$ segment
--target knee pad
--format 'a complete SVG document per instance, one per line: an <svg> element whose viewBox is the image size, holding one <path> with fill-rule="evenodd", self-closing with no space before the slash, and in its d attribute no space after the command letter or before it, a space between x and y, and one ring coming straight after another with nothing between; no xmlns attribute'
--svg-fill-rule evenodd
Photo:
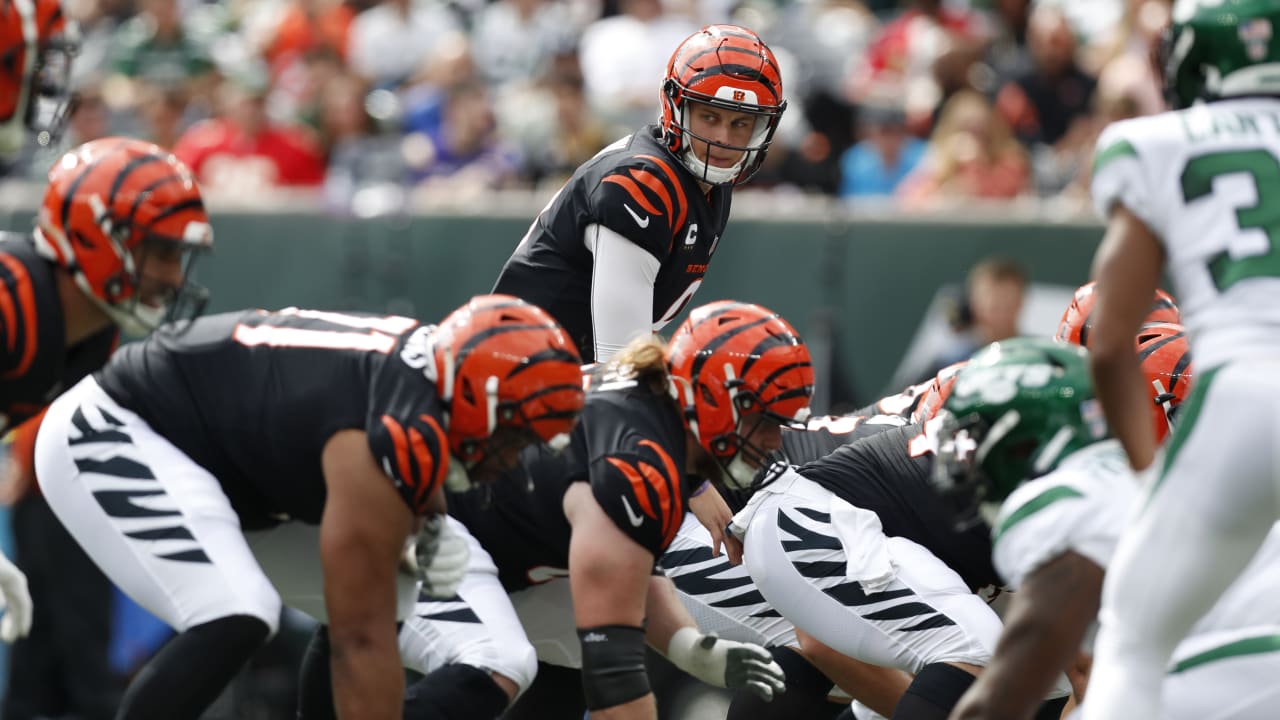
<svg viewBox="0 0 1280 720"><path fill-rule="evenodd" d="M423 677L407 689L403 709L403 717L407 720L486 720L496 718L507 708L508 696L490 676L489 672L472 666L455 664L444 666Z"/></svg>
<svg viewBox="0 0 1280 720"><path fill-rule="evenodd" d="M786 674L786 684L788 688L798 690L804 694L825 697L830 694L834 684L825 674L794 649L784 646L776 646L769 648L770 654Z"/></svg>
<svg viewBox="0 0 1280 720"><path fill-rule="evenodd" d="M589 628L581 628L577 631L581 642L583 687L588 709L598 710L623 704L649 694L650 690L649 681L645 667L645 648L644 631L640 627L608 625Z"/></svg>
<svg viewBox="0 0 1280 720"><path fill-rule="evenodd" d="M894 712L893 720L945 720L952 709L976 679L973 675L957 667L944 663L932 663L922 668L906 691Z"/></svg>

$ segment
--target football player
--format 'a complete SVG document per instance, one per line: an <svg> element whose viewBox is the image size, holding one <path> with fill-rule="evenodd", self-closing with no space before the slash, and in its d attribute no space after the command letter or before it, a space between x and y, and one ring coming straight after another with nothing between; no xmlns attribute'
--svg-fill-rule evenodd
<svg viewBox="0 0 1280 720"><path fill-rule="evenodd" d="M655 703L643 663L646 642L692 676L717 686L748 687L768 699L782 687L782 671L759 645L704 635L680 605L670 581L654 569L675 538L702 477L723 477L731 486L749 483L766 455L780 446L779 426L804 421L814 381L807 349L787 322L760 306L724 301L697 308L666 345L653 338L639 338L592 377L582 419L563 455L526 451L523 477L481 491L449 496L450 512L478 542L472 555L474 569L453 602L421 603L402 633L402 650L407 634L419 665L437 666L441 657L470 657L477 666L510 668L527 686L534 650L544 665L581 670L580 690L522 697L507 717L580 718L584 708L611 717L655 717ZM437 697L449 689L429 675L412 690Z"/></svg>
<svg viewBox="0 0 1280 720"><path fill-rule="evenodd" d="M995 514L995 563L1015 591L1005 618L1006 628L991 664L963 700L954 718L1020 718L1055 674L1074 659L1097 612L1104 575L1120 535L1141 496L1141 487L1117 441L1104 431L1083 352L1030 339L991 347L975 357L947 408L956 420L946 427L944 448L988 448L982 460L956 451L940 453L938 485L970 507L1001 505ZM1165 704L1161 717L1174 719L1228 716L1242 719L1271 717L1280 694L1270 680L1280 668L1279 622L1270 599L1280 590L1280 536L1274 528L1249 568L1176 649L1161 686ZM1148 355L1142 362L1147 374L1171 376L1187 349L1185 337L1167 343L1177 351L1164 356ZM1166 414L1156 415L1156 435L1167 432ZM1014 382L1012 395L992 383Z"/></svg>
<svg viewBox="0 0 1280 720"><path fill-rule="evenodd" d="M895 705L852 693L881 714L908 713L903 717L944 718L989 659L1000 629L1000 621L975 591L999 588L999 578L991 564L989 527L980 522L957 528L949 507L934 494L930 485L936 424L929 419L952 389L961 366L946 369L934 389L918 393L917 416L924 424L883 423L879 432L869 432L820 457L798 455L787 459L805 464L772 473L776 478L758 488L746 508L734 518L735 531L743 534L746 566L764 600L821 645L862 662L916 676ZM1054 698L1038 711L1053 718L1065 702L1066 685L1041 696ZM837 678L839 668L823 665L823 670Z"/></svg>
<svg viewBox="0 0 1280 720"><path fill-rule="evenodd" d="M761 167L786 106L778 64L772 52L753 30L731 25L710 25L684 40L672 54L660 91L660 121L614 143L579 168L536 219L498 276L494 291L513 294L545 308L566 327L588 361L606 361L632 339L660 329L676 317L697 291L729 219L732 187L746 181Z"/></svg>
<svg viewBox="0 0 1280 720"><path fill-rule="evenodd" d="M144 341L124 346L101 371L81 381L52 405L36 439L37 480L56 515L104 572L133 599L179 632L136 676L127 690L117 718L197 718L263 642L275 632L282 603L301 609L331 628L333 697L341 717L400 718L403 689L394 622L413 606L415 579L397 571L399 558L418 517L443 511L443 488L493 479L529 443L563 444L583 402L577 351L562 329L540 309L508 296L476 297L434 327L409 319L302 310L232 312L198 319L184 327L169 326Z"/></svg>
<svg viewBox="0 0 1280 720"><path fill-rule="evenodd" d="M49 87L47 96L65 105L67 87L64 76L61 83L54 82L55 68L69 69L66 56L66 25L59 0L39 0L35 2L6 3L0 10L0 50L7 59L0 68L0 164L22 148L30 132L38 132L40 127L31 94L41 95L39 78L47 78ZM0 609L7 608L7 613L0 621L0 641L11 643L29 633L31 622L31 602L25 575L0 552ZM50 113L50 134L61 122L63 112ZM0 432L6 431L10 423L6 420L0 428Z"/></svg>
<svg viewBox="0 0 1280 720"><path fill-rule="evenodd" d="M1098 137L1091 188L1096 209L1107 219L1107 231L1093 261L1096 300L1089 362L1107 423L1125 450L1132 468L1155 473L1139 513L1122 538L1106 576L1094 682L1084 709L1085 720L1161 717L1160 692L1172 650L1256 553L1277 517L1280 467L1273 452L1280 409L1274 365L1280 361L1280 266L1277 262L1276 180L1280 175L1280 42L1280 0L1178 0L1164 47L1164 84L1172 112L1113 123ZM1163 271L1170 273L1200 371L1179 423L1159 461L1141 374L1131 343Z"/></svg>
<svg viewBox="0 0 1280 720"><path fill-rule="evenodd" d="M0 233L0 322L6 341L0 385L0 433L16 426L4 480L4 501L12 503L17 565L31 578L31 594L42 608L34 617L24 598L10 595L13 586L0 580L10 606L0 628L7 641L31 628L31 637L14 646L4 715L21 717L75 713L94 718L111 717L119 698L119 680L109 663L111 587L53 516L44 498L34 490L33 451L39 413L57 395L103 365L117 344L120 328L141 335L166 316L188 318L200 312L206 295L189 276L196 257L211 248L212 233L198 187L187 167L171 154L149 143L120 137L89 142L65 154L52 168L32 234ZM7 3L2 13L30 3Z"/></svg>

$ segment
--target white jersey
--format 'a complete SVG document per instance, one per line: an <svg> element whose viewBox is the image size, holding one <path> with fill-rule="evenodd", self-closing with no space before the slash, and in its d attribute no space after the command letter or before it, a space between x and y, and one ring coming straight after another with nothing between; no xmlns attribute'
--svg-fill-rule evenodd
<svg viewBox="0 0 1280 720"><path fill-rule="evenodd" d="M1091 189L1096 210L1105 218L1118 202L1143 220L1163 242L1176 298L1189 333L1197 367L1203 371L1237 358L1280 356L1280 100L1253 98L1208 103L1179 111L1121 121L1108 127L1098 140Z"/></svg>
<svg viewBox="0 0 1280 720"><path fill-rule="evenodd" d="M1068 551L1074 551L1106 569L1140 495L1140 484L1128 467L1126 456L1117 440L1109 440L1086 447L1067 457L1054 472L1020 486L1003 504L994 527L994 565L1011 589L1017 590L1034 571ZM1280 629L1280 608L1273 599L1280 596L1280 529L1274 527L1250 565L1178 647L1173 656L1174 665L1229 644L1239 638L1273 634Z"/></svg>

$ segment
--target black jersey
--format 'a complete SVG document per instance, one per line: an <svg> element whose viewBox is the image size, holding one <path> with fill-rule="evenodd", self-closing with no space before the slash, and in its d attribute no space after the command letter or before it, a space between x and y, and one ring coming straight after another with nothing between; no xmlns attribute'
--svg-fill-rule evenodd
<svg viewBox="0 0 1280 720"><path fill-rule="evenodd" d="M797 465L814 461L827 455L842 446L896 427L902 427L909 423L899 415L862 415L852 414L843 416L826 416L810 419L802 431L784 427L782 434L783 452L788 462Z"/></svg>
<svg viewBox="0 0 1280 720"><path fill-rule="evenodd" d="M797 471L806 478L824 487L854 506L875 512L879 517L886 535L904 537L922 545L959 574L970 587L976 589L1001 584L993 566L990 528L983 523L962 532L955 531L953 513L931 488L929 478L933 465L933 454L923 439L921 427L913 425L889 429L840 447L826 456L798 467Z"/></svg>
<svg viewBox="0 0 1280 720"><path fill-rule="evenodd" d="M653 323L668 322L682 310L699 286L730 215L731 190L728 185L715 185L707 195L680 161L673 157L660 140L660 128L653 124L605 149L581 166L539 215L503 269L492 291L514 295L546 309L567 331L588 362L595 360L590 298L593 279L593 255L583 242L587 225L599 224L637 243L662 263L655 281L652 315Z"/></svg>
<svg viewBox="0 0 1280 720"><path fill-rule="evenodd" d="M56 265L38 255L29 236L0 232L0 335L3 339L3 357L0 361L0 431L19 424L38 413L63 391L103 365L108 359L118 340L118 331L113 324L69 348L65 346L65 319L55 280Z"/></svg>
<svg viewBox="0 0 1280 720"><path fill-rule="evenodd" d="M491 487L449 496L450 514L460 520L493 557L504 586L511 592L567 573L571 528L563 512L563 497L572 482L590 482L595 500L623 532L658 558L674 539L683 519L692 484L685 476L685 430L679 415L669 399L629 380L606 376L598 378L588 392L581 418L572 432L570 446L558 455L538 446L524 450L521 470Z"/></svg>
<svg viewBox="0 0 1280 720"><path fill-rule="evenodd" d="M198 318L181 334L162 328L145 341L125 346L95 377L105 391L122 406L140 415L154 430L218 479L246 529L267 526L285 517L319 524L327 494L321 463L323 447L335 433L348 428L366 431L371 451L411 509L420 513L428 496L443 484L449 460L442 406L434 382L424 375L422 357L429 328L411 319L290 309L278 312L242 311Z"/></svg>

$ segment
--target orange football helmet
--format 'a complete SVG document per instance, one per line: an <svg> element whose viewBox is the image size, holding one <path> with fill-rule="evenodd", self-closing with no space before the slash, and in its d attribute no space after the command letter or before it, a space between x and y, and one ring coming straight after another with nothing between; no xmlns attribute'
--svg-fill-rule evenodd
<svg viewBox="0 0 1280 720"><path fill-rule="evenodd" d="M813 392L814 376L809 351L792 326L776 314L758 305L729 301L719 301L694 309L674 334L665 353L670 375L669 391L680 408L686 427L693 436L723 467L730 481L743 488L751 483L768 452L746 441L753 428L741 428L742 415L762 411L765 417L782 424L803 426L810 413L809 403ZM746 450L750 458L741 457Z"/></svg>
<svg viewBox="0 0 1280 720"><path fill-rule="evenodd" d="M1154 405L1153 412L1157 442L1162 442L1171 430L1177 409L1188 395L1192 379L1191 354L1184 327L1176 323L1149 323L1144 325L1137 336L1136 345L1141 369L1149 385Z"/></svg>
<svg viewBox="0 0 1280 720"><path fill-rule="evenodd" d="M935 417L943 405L950 396L955 384L957 374L963 369L968 361L962 361L948 366L939 371L919 397L910 415L911 424L922 424Z"/></svg>
<svg viewBox="0 0 1280 720"><path fill-rule="evenodd" d="M145 334L169 318L197 316L202 310L208 294L191 279L195 255L212 247L213 235L197 184L188 167L168 151L148 142L118 137L90 141L66 153L51 169L34 236L38 252L69 271L81 289L128 333ZM181 263L182 280L167 280L157 285L146 279L148 263ZM155 297L144 297L151 290Z"/></svg>
<svg viewBox="0 0 1280 720"><path fill-rule="evenodd" d="M568 436L585 402L579 351L562 327L541 308L509 295L484 295L475 297L446 317L434 330L432 341L438 391L448 410L447 434L451 453L468 470L487 457L495 431L514 431L524 441L543 442L558 450L567 444Z"/></svg>
<svg viewBox="0 0 1280 720"><path fill-rule="evenodd" d="M728 24L707 26L682 42L670 57L661 91L661 123L664 139L669 149L699 179L710 184L741 183L749 179L762 164L786 106L779 67L773 53L754 31ZM756 116L755 127L748 147L733 147L693 134L689 128L690 101L730 111L750 113ZM686 137L692 137L712 145L745 153L733 167L723 168L711 165L708 157L695 157Z"/></svg>
<svg viewBox="0 0 1280 720"><path fill-rule="evenodd" d="M1091 327L1091 314L1093 309L1095 282L1091 281L1079 287L1075 292L1071 302L1061 318L1055 339L1089 348L1089 334ZM1180 312L1172 296L1162 289L1157 288L1150 311L1143 323L1181 323Z"/></svg>
<svg viewBox="0 0 1280 720"><path fill-rule="evenodd" d="M76 49L74 28L64 18L60 0L11 0L0 3L0 154L10 154L21 148L30 130L43 145L51 145L61 132L69 105L71 57Z"/></svg>

